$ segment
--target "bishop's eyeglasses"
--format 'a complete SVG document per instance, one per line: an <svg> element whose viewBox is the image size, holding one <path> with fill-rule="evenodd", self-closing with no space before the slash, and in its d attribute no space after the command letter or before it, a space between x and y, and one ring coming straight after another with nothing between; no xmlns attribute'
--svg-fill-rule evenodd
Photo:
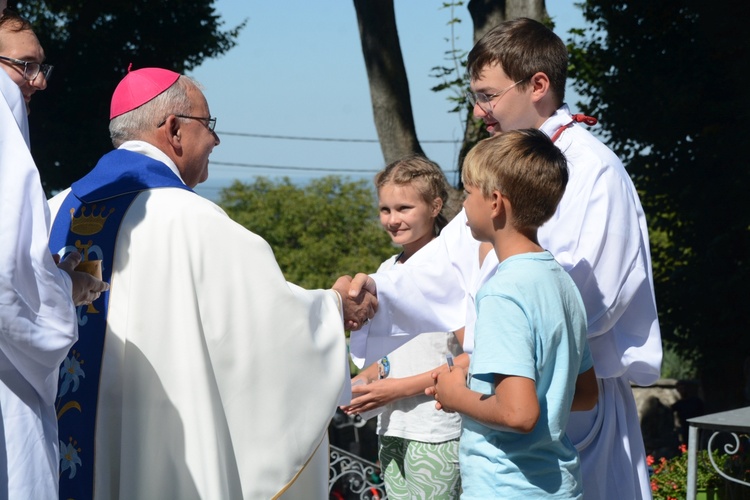
<svg viewBox="0 0 750 500"><path fill-rule="evenodd" d="M179 114L174 114L174 116L178 118L191 119L197 120L203 122L206 127L212 132L214 132L216 124L217 118L215 117L203 117L191 116ZM166 123L167 117L162 122L157 125L157 129L161 127Z"/></svg>

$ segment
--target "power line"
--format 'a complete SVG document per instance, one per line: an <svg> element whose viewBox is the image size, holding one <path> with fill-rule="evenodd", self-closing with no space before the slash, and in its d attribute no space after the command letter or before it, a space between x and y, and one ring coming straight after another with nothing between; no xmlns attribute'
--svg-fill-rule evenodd
<svg viewBox="0 0 750 500"><path fill-rule="evenodd" d="M238 132L216 131L220 135L270 139L293 140L324 142L338 142L361 143L379 143L379 139L357 139L335 138L312 137L298 136L275 135L267 134L259 134ZM463 142L460 140L420 140L419 143L428 143L437 144L441 143L452 144L457 144Z"/></svg>
<svg viewBox="0 0 750 500"><path fill-rule="evenodd" d="M230 162L214 161L212 159L211 164L216 165L232 167L247 168L278 170L306 171L323 172L339 172L362 173L375 173L379 170L362 170L347 168L338 169L332 168L305 167L295 166L269 165Z"/></svg>
<svg viewBox="0 0 750 500"><path fill-rule="evenodd" d="M255 164L247 163L218 161L212 160L211 164L216 166L240 168L259 169L290 171L313 172L345 173L356 174L375 174L381 169L332 168L328 167L309 167ZM217 131L217 134L221 136L232 136L254 138L322 142L363 143L369 143L376 144L380 142L376 139L336 138L298 136L267 134L261 134L241 132ZM456 140L422 140L421 143L444 144L458 144L462 141ZM445 175L456 174L458 170L444 170Z"/></svg>
<svg viewBox="0 0 750 500"><path fill-rule="evenodd" d="M217 161L211 160L211 165L225 166L230 167L277 170L317 172L327 172L365 174L373 174L379 172L381 169L376 169L372 170L368 169L338 168L289 166L273 165L268 165ZM457 170L444 170L444 174L457 173Z"/></svg>

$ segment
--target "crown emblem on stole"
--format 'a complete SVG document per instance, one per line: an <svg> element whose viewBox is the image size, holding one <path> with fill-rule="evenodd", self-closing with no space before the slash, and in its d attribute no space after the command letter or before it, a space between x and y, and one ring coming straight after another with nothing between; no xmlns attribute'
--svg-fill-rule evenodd
<svg viewBox="0 0 750 500"><path fill-rule="evenodd" d="M80 215L75 218L75 208L70 208L71 220L71 232L81 235L92 235L101 231L107 219L116 209L110 208L109 212L105 215L106 206L103 204L97 214L97 204L92 204L90 208L90 214L86 214L88 206L82 204L80 211Z"/></svg>

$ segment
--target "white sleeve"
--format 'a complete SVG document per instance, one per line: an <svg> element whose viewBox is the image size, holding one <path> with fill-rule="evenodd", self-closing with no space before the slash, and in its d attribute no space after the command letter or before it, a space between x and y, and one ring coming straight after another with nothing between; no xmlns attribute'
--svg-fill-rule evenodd
<svg viewBox="0 0 750 500"><path fill-rule="evenodd" d="M479 242L473 238L466 224L465 214L462 210L441 232L439 236L423 247L403 264L386 271L381 271L371 275L376 283L379 306L378 312L370 323L351 335L350 350L353 361L359 366L365 366L385 355L420 333L439 331L453 331L465 325L467 292L479 270Z"/></svg>
<svg viewBox="0 0 750 500"><path fill-rule="evenodd" d="M12 113L3 87L3 96L0 100L0 229L5 247L0 256L0 368L7 369L6 364L17 370L47 404L53 404L57 389L57 372L61 363L77 336L76 314L72 300L70 278L56 267L48 247L49 212L37 170L18 124Z"/></svg>

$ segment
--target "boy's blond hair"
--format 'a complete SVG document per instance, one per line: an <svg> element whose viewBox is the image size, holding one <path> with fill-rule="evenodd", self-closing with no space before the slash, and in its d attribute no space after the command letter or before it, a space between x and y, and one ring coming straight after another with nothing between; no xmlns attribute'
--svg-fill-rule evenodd
<svg viewBox="0 0 750 500"><path fill-rule="evenodd" d="M512 224L517 228L538 228L552 217L563 195L568 179L567 161L564 155L543 132L536 129L522 129L504 133L482 140L471 149L465 158L462 171L462 180L465 185L478 188L485 197L489 197L496 189L511 201L513 217Z"/></svg>

